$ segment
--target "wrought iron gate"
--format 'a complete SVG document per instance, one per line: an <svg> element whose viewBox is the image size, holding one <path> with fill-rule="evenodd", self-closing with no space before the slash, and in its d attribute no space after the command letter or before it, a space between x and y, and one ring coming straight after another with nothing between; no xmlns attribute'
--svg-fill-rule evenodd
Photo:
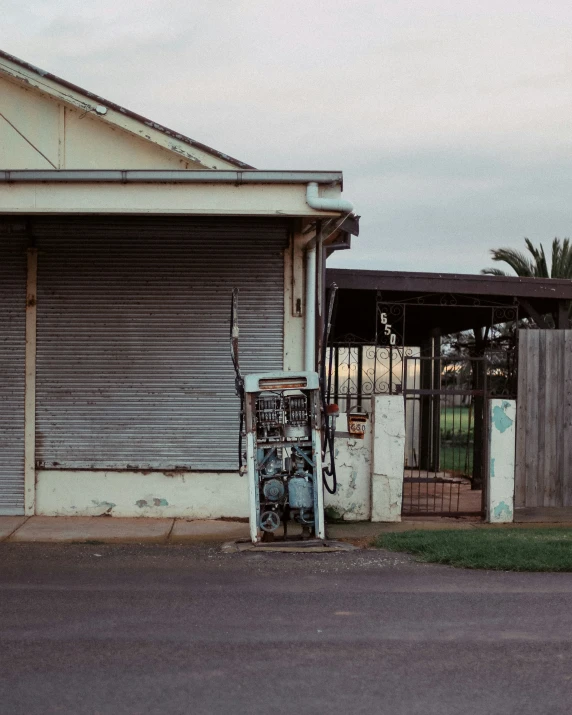
<svg viewBox="0 0 572 715"><path fill-rule="evenodd" d="M486 460L486 403L488 394L489 361L483 357L406 357L404 391L406 422L406 450L402 512L407 515L478 516L483 514Z"/></svg>

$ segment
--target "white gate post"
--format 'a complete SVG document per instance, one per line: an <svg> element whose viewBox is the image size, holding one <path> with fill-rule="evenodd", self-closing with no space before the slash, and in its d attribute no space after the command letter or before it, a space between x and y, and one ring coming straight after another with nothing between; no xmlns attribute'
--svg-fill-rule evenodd
<svg viewBox="0 0 572 715"><path fill-rule="evenodd" d="M373 454L371 516L372 522L400 522L401 517L404 469L405 427L404 397L400 395L376 395L373 399Z"/></svg>
<svg viewBox="0 0 572 715"><path fill-rule="evenodd" d="M516 414L516 400L492 399L489 404L489 470L487 502L487 521L493 523L504 523L513 522L514 518L515 462Z"/></svg>

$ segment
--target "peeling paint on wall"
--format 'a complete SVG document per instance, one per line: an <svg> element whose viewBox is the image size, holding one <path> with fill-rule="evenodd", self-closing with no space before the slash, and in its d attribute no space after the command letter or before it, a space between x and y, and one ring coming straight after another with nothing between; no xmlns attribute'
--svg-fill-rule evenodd
<svg viewBox="0 0 572 715"><path fill-rule="evenodd" d="M507 401L503 401L502 406L497 405L493 407L493 415L492 419L493 425L499 432L503 433L513 425L514 421L506 414L506 410L510 407L510 403Z"/></svg>
<svg viewBox="0 0 572 715"><path fill-rule="evenodd" d="M493 523L513 522L515 475L515 436L516 402L512 400L497 400L491 400L489 417L490 423L489 446L489 487L487 491L487 516L489 521Z"/></svg>
<svg viewBox="0 0 572 715"><path fill-rule="evenodd" d="M248 491L246 481L234 473L201 473L197 472L165 476L162 472L152 472L145 474L138 472L119 472L107 471L98 473L98 479L94 480L92 471L37 470L37 514L49 516L98 516L107 513L115 517L172 517L200 519L248 517Z"/></svg>
<svg viewBox="0 0 572 715"><path fill-rule="evenodd" d="M95 500L91 499L92 503L94 506L94 510L100 513L98 515L110 514L115 506L116 508L116 504L112 502Z"/></svg>
<svg viewBox="0 0 572 715"><path fill-rule="evenodd" d="M493 512L494 521L499 522L509 522L513 520L513 513L511 507L502 500L499 504L494 507Z"/></svg>
<svg viewBox="0 0 572 715"><path fill-rule="evenodd" d="M146 499L140 499L135 502L139 508L156 507L165 507L169 505L168 501L163 498L153 498L148 500Z"/></svg>
<svg viewBox="0 0 572 715"><path fill-rule="evenodd" d="M372 429L371 422L368 422L363 440L357 440L349 436L347 429L347 414L341 414L338 421L335 448L336 467L338 486L335 495L325 494L325 501L326 515L333 521L362 521L370 518L371 453Z"/></svg>

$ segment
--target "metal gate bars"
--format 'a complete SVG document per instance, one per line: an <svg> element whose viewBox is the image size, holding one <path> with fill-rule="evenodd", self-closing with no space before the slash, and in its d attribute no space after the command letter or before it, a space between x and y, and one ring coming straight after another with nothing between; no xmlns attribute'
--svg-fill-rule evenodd
<svg viewBox="0 0 572 715"><path fill-rule="evenodd" d="M405 465L402 510L403 515L462 516L483 516L486 454L485 413L487 394L487 360L482 357L406 357L403 391L405 400L406 432Z"/></svg>

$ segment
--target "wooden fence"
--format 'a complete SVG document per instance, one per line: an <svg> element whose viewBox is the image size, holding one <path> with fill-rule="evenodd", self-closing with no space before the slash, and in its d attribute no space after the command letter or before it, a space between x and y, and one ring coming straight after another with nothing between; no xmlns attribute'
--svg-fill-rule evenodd
<svg viewBox="0 0 572 715"><path fill-rule="evenodd" d="M572 520L572 330L520 330L519 335L519 351L515 488L515 521L553 521Z"/></svg>

